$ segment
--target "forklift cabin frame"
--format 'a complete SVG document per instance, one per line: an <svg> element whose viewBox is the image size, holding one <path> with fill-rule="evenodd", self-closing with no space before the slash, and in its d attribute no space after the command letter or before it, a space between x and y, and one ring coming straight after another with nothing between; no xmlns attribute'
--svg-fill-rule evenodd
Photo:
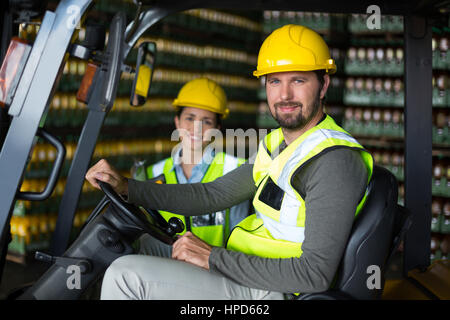
<svg viewBox="0 0 450 320"><path fill-rule="evenodd" d="M145 6L138 19L127 26L120 66L141 36L153 25L169 14L194 8L204 8L254 10L280 10L340 13L366 13L367 8L375 2L381 8L381 14L400 15L404 16L405 88L405 138L404 142L405 158L405 206L412 214L412 225L404 238L404 275L414 268L425 269L430 265L430 247L432 155L432 35L430 21L438 9L435 1L390 1L356 0L346 1L345 6L335 1L307 0L268 1L264 0L243 2L238 0L224 1L167 0L163 1L142 1ZM8 131L1 147L0 159L0 248L2 257L6 255L9 233L9 225L14 204L18 196L24 172L39 128L43 126L43 121L56 87L56 80L61 71L68 56L67 52L74 38L74 31L91 5L93 0L62 0L54 12L46 11L8 113L11 119ZM89 110L69 172L63 197L60 204L56 228L51 243L52 254L60 255L68 248L70 232L85 176L102 124L110 108L103 105L102 86L107 72L102 70L88 105ZM79 9L79 14L74 18L69 9L73 5ZM1 260L0 273L5 262ZM68 18L74 19L70 24Z"/></svg>

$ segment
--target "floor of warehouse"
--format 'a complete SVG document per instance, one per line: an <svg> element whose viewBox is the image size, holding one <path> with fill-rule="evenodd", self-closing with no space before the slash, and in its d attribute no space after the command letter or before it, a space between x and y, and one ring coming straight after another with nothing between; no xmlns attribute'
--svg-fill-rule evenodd
<svg viewBox="0 0 450 320"><path fill-rule="evenodd" d="M22 263L14 262L10 260L6 262L0 287L0 300L5 300L11 292L18 288L23 287L24 284L35 282L48 268L49 264L38 261L34 261L30 258L26 262ZM393 258L386 274L386 279L391 280L402 279L402 255L399 251ZM91 297L98 297L98 292L91 294Z"/></svg>

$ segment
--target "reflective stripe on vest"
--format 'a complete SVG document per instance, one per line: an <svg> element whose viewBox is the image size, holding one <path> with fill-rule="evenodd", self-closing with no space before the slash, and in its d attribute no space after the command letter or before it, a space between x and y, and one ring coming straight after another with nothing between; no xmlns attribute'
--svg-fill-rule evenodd
<svg viewBox="0 0 450 320"><path fill-rule="evenodd" d="M277 150L284 138L281 129L274 130L261 141L255 161L253 175L255 183L258 188L253 200L253 203L256 213L247 218L234 229L227 243L227 248L254 255L273 258L299 257L302 253L301 246L304 239L305 228L305 201L291 185L292 177L307 161L317 156L326 150L337 147L346 147L359 150L368 171L368 182L370 181L373 165L372 157L357 141L335 123L331 117L327 116L324 120L294 141L272 160L271 153ZM358 213L366 199L366 194L359 204L355 214Z"/></svg>
<svg viewBox="0 0 450 320"><path fill-rule="evenodd" d="M189 223L191 227L191 232L209 244L215 246L223 246L225 240L228 236L230 232L229 223L229 209L210 214L189 217ZM203 183L210 182L233 170L245 162L245 159L237 158L222 152L216 154L201 181ZM164 174L166 184L178 184L175 170L173 170L173 158L170 157L151 166L147 167L147 173L149 178L157 177ZM186 226L186 217L181 215L161 210L159 211L164 218L168 220L172 217L180 218ZM186 233L186 228L179 235Z"/></svg>

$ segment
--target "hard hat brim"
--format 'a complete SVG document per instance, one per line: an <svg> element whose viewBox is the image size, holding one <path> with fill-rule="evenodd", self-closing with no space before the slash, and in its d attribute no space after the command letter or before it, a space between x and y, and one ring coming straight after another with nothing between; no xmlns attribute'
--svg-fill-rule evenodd
<svg viewBox="0 0 450 320"><path fill-rule="evenodd" d="M324 66L316 65L315 66L307 65L287 65L275 66L268 68L260 70L255 70L253 73L254 76L259 78L261 76L271 73L283 72L298 71L307 71L324 70L329 74L334 74L337 70L335 63Z"/></svg>
<svg viewBox="0 0 450 320"><path fill-rule="evenodd" d="M227 107L222 113L218 112L217 111L216 109L212 108L209 106L198 104L193 103L186 101L180 101L177 99L176 98L173 104L173 105L177 111L179 107L189 107L201 109L213 112L221 115L222 119L224 119L228 116L229 112L229 110Z"/></svg>

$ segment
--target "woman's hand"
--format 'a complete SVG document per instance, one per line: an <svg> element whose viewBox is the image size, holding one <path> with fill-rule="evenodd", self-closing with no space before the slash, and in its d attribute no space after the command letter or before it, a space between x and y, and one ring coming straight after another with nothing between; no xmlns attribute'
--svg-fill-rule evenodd
<svg viewBox="0 0 450 320"><path fill-rule="evenodd" d="M128 180L124 177L112 166L104 159L102 159L93 166L87 172L85 177L92 186L98 189L101 189L97 182L97 180L105 182L109 184L119 195L128 196Z"/></svg>

